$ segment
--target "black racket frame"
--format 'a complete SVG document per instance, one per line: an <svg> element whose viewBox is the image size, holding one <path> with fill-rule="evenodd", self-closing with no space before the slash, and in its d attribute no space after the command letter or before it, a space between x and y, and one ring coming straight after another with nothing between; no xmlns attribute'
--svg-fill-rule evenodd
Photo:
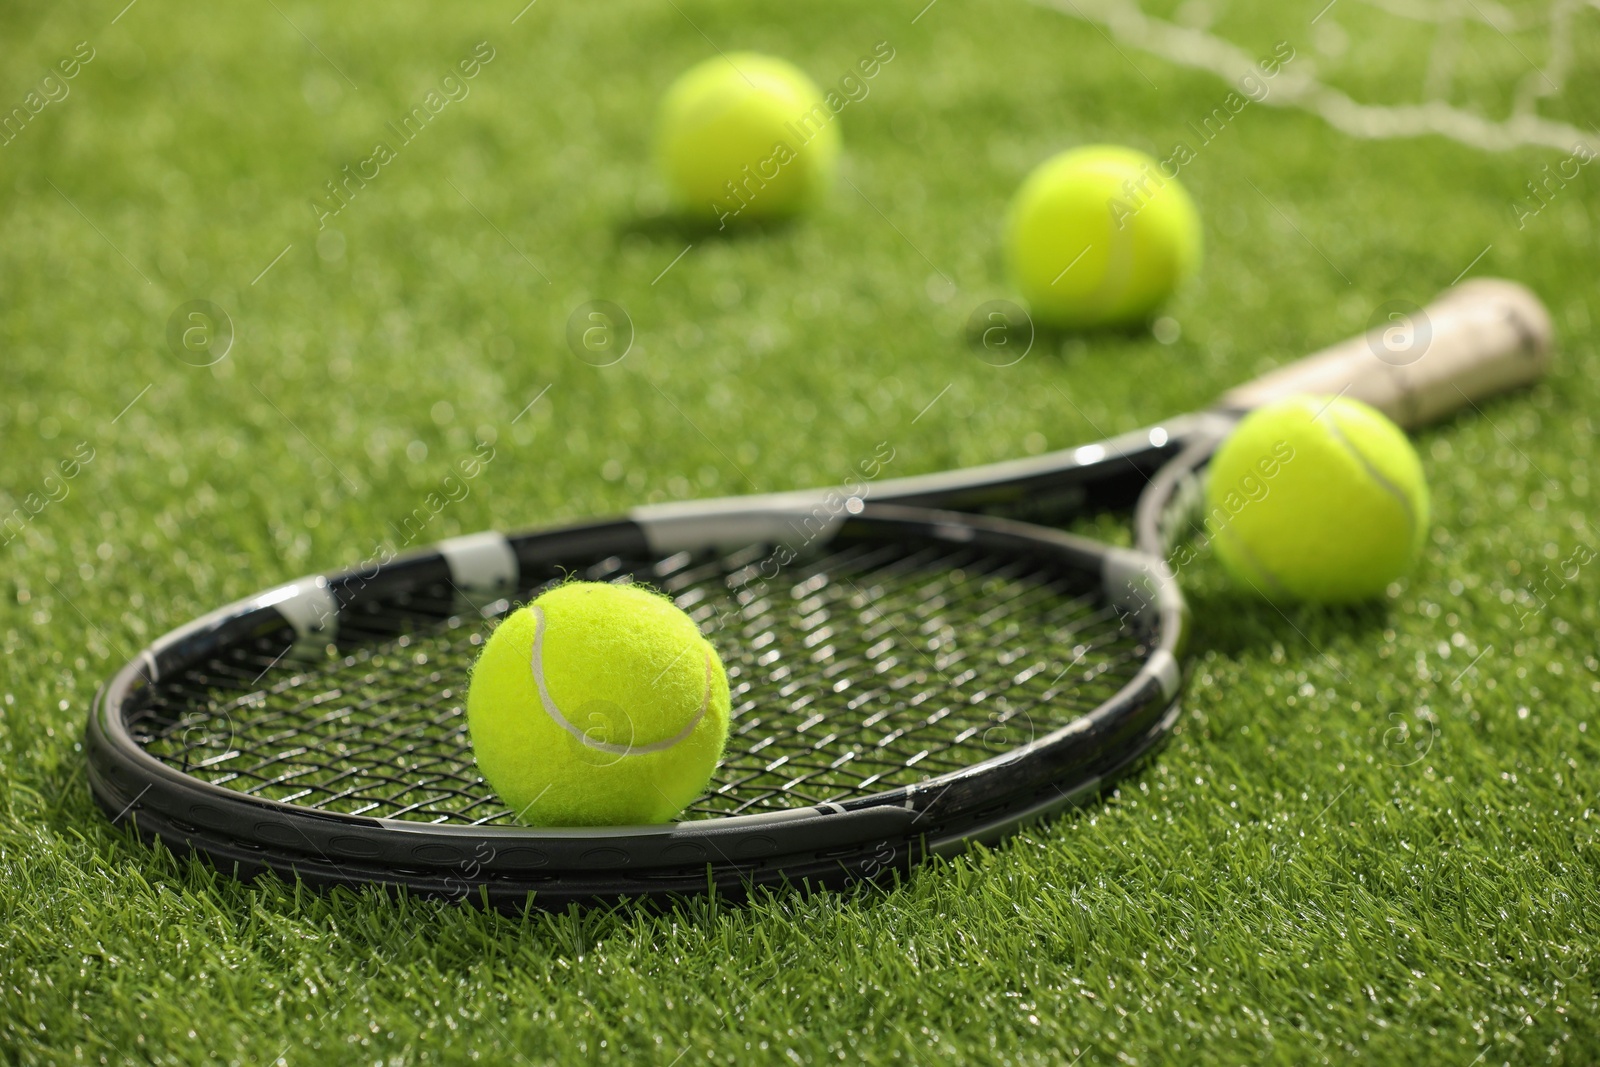
<svg viewBox="0 0 1600 1067"><path fill-rule="evenodd" d="M107 816L171 847L193 851L245 879L269 871L315 885L377 885L512 910L630 897L662 899L712 890L736 899L758 886L799 885L828 889L907 871L929 855L954 853L973 841L994 842L1027 823L1093 797L1161 743L1175 721L1188 614L1170 571L1157 558L1011 519L851 500L826 517L831 545L858 539L940 540L1018 556L1053 555L1062 565L1100 575L1110 598L1151 647L1137 677L1094 711L1020 748L926 782L830 804L649 827L561 829L441 824L336 813L255 797L186 774L141 748L126 720L139 689L228 645L276 628L316 644L335 631L339 615L440 580L482 590L533 585L606 557L655 558L714 540L743 544L780 536L817 517L822 494L782 494L742 508L739 500L642 508L625 519L512 535L474 534L395 560L298 581L220 609L155 641L98 692L87 726L89 780L94 797ZM1084 452L1063 453L985 469L883 483L884 497L1037 513L1042 503L1055 515L1128 504L1182 443L1177 434L1157 430L1134 433Z"/></svg>

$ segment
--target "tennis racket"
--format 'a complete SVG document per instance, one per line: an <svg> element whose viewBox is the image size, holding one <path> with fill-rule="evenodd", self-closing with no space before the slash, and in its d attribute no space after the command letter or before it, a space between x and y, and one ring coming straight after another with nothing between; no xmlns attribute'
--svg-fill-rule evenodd
<svg viewBox="0 0 1600 1067"><path fill-rule="evenodd" d="M382 886L513 910L623 897L667 898L711 890L736 897L758 886L836 887L907 871L920 860L988 841L1096 795L1155 748L1176 721L1188 614L1166 556L1194 525L1205 461L1241 414L1275 397L1303 391L1359 397L1411 427L1540 377L1547 365L1551 325L1536 297L1514 283L1482 280L1450 290L1426 309L1229 392L1215 408L1072 450L955 472L857 484L850 487L642 507L622 518L510 535L483 533L289 583L214 611L156 640L99 690L87 724L88 771L94 798L111 820L247 878L268 872L318 885ZM469 668L495 622L566 576L654 584L699 622L727 664L734 706L727 754L706 793L673 825L558 829L521 827L476 772L463 713ZM1115 547L1049 528L1081 515L1133 507L1135 548Z"/></svg>

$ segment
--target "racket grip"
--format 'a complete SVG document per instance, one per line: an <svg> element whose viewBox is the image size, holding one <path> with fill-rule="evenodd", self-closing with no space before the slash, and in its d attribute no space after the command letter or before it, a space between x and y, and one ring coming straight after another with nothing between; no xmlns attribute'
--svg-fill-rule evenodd
<svg viewBox="0 0 1600 1067"><path fill-rule="evenodd" d="M1348 396L1371 404L1405 427L1421 426L1488 396L1537 381L1548 370L1553 329L1549 312L1531 291L1516 282L1487 278L1470 280L1445 291L1425 308L1406 311L1398 308L1370 331L1281 368L1223 394L1220 407L1241 413L1296 392Z"/></svg>

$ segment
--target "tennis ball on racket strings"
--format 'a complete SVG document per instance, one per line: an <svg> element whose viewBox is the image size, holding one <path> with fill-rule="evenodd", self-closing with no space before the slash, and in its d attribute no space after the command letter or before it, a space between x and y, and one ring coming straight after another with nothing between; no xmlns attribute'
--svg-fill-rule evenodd
<svg viewBox="0 0 1600 1067"><path fill-rule="evenodd" d="M1200 264L1201 228L1195 205L1186 192L1155 160L1131 148L1101 145L1075 148L1049 159L1030 174L1013 198L1003 233L1008 272L1027 301L1035 319L1047 325L1071 329L1136 323L1147 319Z"/></svg>
<svg viewBox="0 0 1600 1067"><path fill-rule="evenodd" d="M680 207L691 214L717 219L723 223L791 215L816 202L832 184L841 143L835 110L814 83L794 65L769 56L742 52L709 58L681 75L663 98L658 121L657 154L663 172Z"/></svg>
<svg viewBox="0 0 1600 1067"><path fill-rule="evenodd" d="M1422 548L1429 518L1429 496L1420 460L1403 431L1377 410L1352 398L1296 396L1267 404L1243 418L1212 459L1206 475L1206 527L1221 562L1238 581L1268 597L1346 603L1377 597L1412 565Z"/></svg>
<svg viewBox="0 0 1600 1067"><path fill-rule="evenodd" d="M552 589L507 617L491 635L472 671L466 711L472 744L479 771L521 821L540 826L628 825L669 822L704 790L721 756L727 738L730 697L724 666L695 623L665 596L637 586L572 581Z"/></svg>

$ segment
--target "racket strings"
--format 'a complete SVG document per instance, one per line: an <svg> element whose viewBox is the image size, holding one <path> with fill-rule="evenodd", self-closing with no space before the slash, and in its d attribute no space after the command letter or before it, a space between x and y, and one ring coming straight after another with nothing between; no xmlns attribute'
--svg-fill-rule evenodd
<svg viewBox="0 0 1600 1067"><path fill-rule="evenodd" d="M685 818L747 814L854 798L973 765L1051 732L1102 704L1136 673L1149 651L1085 574L1027 557L998 556L942 543L853 545L795 560L773 577L762 545L724 555L682 553L660 561L605 560L583 574L596 581L634 576L663 588L702 625L725 659L733 698L731 733L724 764ZM511 816L475 772L464 712L466 678L489 628L447 582L341 615L337 646L307 650L285 628L241 642L143 689L128 724L145 750L189 774L247 794L320 810L432 822L507 823ZM483 610L493 618L511 609L501 600Z"/></svg>
<svg viewBox="0 0 1600 1067"><path fill-rule="evenodd" d="M454 619L453 639L404 633L383 644L362 648L315 667L279 664L280 677L269 686L252 689L231 700L219 700L224 674L211 668L217 659L150 688L161 695L129 723L137 735L150 723L146 749L189 773L251 795L351 814L422 817L439 822L485 806L485 794L469 763L463 767L462 752L467 748L462 682L482 640L482 634ZM188 708L184 716L163 725L162 706ZM283 652L287 637L260 639L257 647Z"/></svg>
<svg viewBox="0 0 1600 1067"><path fill-rule="evenodd" d="M1104 601L1026 558L1000 562L943 545L908 554L877 546L819 560L792 589L806 646L823 645L810 656L818 670L797 674L768 643L764 617L740 631L740 648L757 650L756 667L766 669L767 688L745 681L729 662L735 702L734 735L744 756L728 758L712 793L696 807L706 813L737 813L832 800L904 782L907 769L920 778L959 769L1028 741L1099 705L1144 658L1139 643L1126 640L1120 657L1102 640L1105 634L1124 636ZM1094 692L1076 687L1024 694L1018 707L1007 707L1007 688L1034 684L1064 644L1073 650L1068 666L1084 663L1083 680L1109 669L1117 683ZM1035 634L1057 645L1009 677L988 678L987 688L972 683L1031 654L1022 634ZM754 701L740 702L751 691L796 698L772 715L759 715ZM842 700L849 717L804 713L829 691ZM1047 723L1035 723L1031 709L1054 701ZM964 662L986 652L994 653L977 668ZM723 798L740 798L731 810L717 804ZM846 648L837 639L841 634L854 638Z"/></svg>

